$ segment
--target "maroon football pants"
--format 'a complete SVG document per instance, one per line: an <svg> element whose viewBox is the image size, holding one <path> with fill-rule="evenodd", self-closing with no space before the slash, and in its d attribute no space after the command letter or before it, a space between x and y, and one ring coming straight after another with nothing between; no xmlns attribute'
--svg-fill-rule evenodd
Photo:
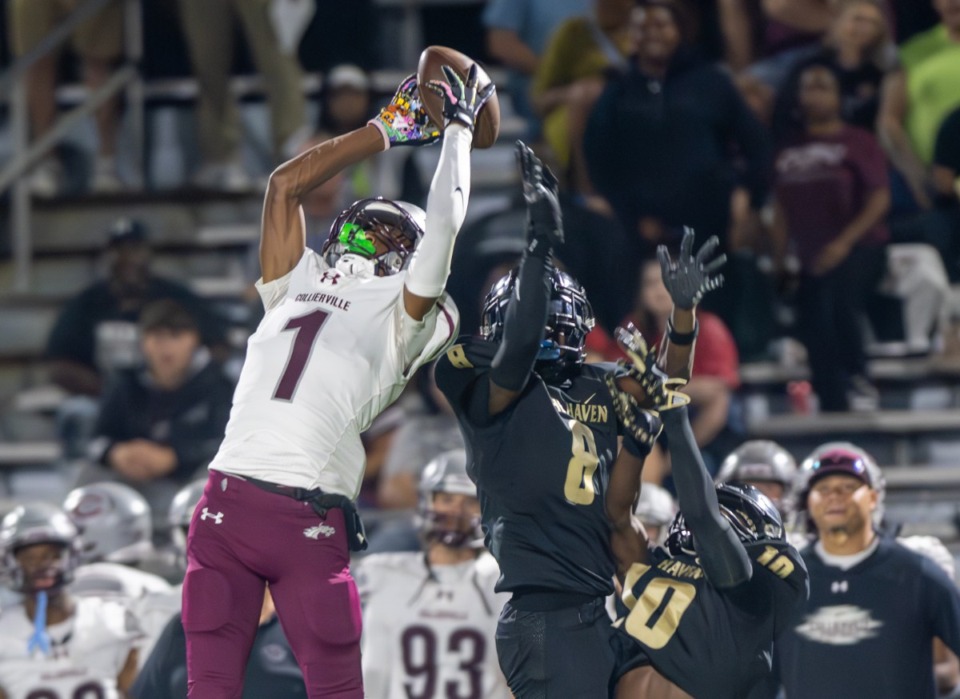
<svg viewBox="0 0 960 699"><path fill-rule="evenodd" d="M342 511L331 508L323 519L306 503L264 491L241 478L211 470L203 496L193 515L187 542L187 569L183 589L183 624L187 638L188 696L192 699L240 699L245 668L258 625L265 584L269 583L280 621L301 669L310 699L363 699L360 651L361 612L357 590L349 570L349 555Z"/></svg>

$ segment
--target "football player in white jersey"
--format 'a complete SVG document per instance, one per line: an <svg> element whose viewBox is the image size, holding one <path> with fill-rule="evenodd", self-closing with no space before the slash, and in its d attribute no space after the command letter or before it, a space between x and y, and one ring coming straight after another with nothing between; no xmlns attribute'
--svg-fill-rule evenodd
<svg viewBox="0 0 960 699"><path fill-rule="evenodd" d="M182 615L188 650L189 697L210 699L240 695L244 667L257 627L265 586L269 582L279 617L301 667L309 697L362 698L360 647L361 612L356 587L349 571L349 550L360 550L366 542L353 505L365 468L360 434L398 395L418 367L436 357L455 337L459 314L444 292L455 238L465 216L470 190L470 150L475 116L494 90L491 84L479 90L475 65L464 82L449 68L445 79L422 87L412 75L403 82L390 104L365 127L322 143L280 166L270 177L265 196L260 253L262 276L257 285L266 313L250 340L221 449L210 464L210 477L189 529ZM359 200L337 218L320 252L306 249L302 197L343 169L393 145L418 145L437 140L441 130L427 118L418 90L426 87L442 95L444 120L441 153L424 212L413 205L381 199Z"/></svg>
<svg viewBox="0 0 960 699"><path fill-rule="evenodd" d="M425 551L376 554L365 557L357 565L357 578L363 606L364 631L362 646L364 686L368 696L383 699L403 699L454 696L493 699L511 697L499 666L494 644L499 613L509 595L493 593L499 570L495 560L483 547L483 534L480 528L480 508L475 486L466 473L466 452L460 449L442 453L426 466L420 479L420 529Z"/></svg>
<svg viewBox="0 0 960 699"><path fill-rule="evenodd" d="M135 616L144 635L138 654L141 668L170 618L180 612L180 592L159 576L136 568L153 553L151 508L145 498L130 486L114 482L98 482L76 488L67 495L62 506L80 532L82 545L80 556L81 565L76 569L70 590L75 596L111 598L123 603Z"/></svg>
<svg viewBox="0 0 960 699"><path fill-rule="evenodd" d="M136 645L141 634L131 613L119 602L92 597L75 599L67 590L78 562L79 536L76 528L60 508L44 502L17 506L0 523L0 545L10 585L22 595L22 601L0 611L0 697L7 699L76 699L89 697L116 699L131 686L137 671Z"/></svg>

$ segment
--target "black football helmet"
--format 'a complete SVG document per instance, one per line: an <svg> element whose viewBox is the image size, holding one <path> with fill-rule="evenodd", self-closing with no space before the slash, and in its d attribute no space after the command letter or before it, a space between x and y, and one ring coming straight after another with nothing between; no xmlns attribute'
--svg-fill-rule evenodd
<svg viewBox="0 0 960 699"><path fill-rule="evenodd" d="M321 255L332 268L343 254L353 254L374 261L374 271L377 276L386 276L394 274L406 268L416 247L423 236L426 223L426 215L423 210L412 204L377 197L359 200L343 211L332 223L328 237L321 250Z"/></svg>
<svg viewBox="0 0 960 699"><path fill-rule="evenodd" d="M80 559L80 536L79 531L66 512L57 506L41 502L19 505L5 516L0 524L0 548L2 552L5 582L13 590L24 594L38 591L33 579L28 577L16 558L16 553L22 549L39 544L53 544L61 547L61 553L57 561L50 570L42 571L42 577L51 578L55 582L42 588L46 590L58 589L71 582Z"/></svg>
<svg viewBox="0 0 960 699"><path fill-rule="evenodd" d="M535 369L546 381L562 379L573 369L580 366L584 362L586 337L595 325L594 312L583 287L569 274L554 268L551 275L551 294L544 338L536 361ZM515 268L495 283L485 298L482 311L480 334L483 339L495 342L501 341L507 308L516 283L519 268Z"/></svg>
<svg viewBox="0 0 960 699"><path fill-rule="evenodd" d="M721 513L733 528L741 542L745 544L763 541L785 541L785 531L780 513L770 499L753 486L745 485L717 484L716 489ZM670 526L665 546L671 555L697 556L693 535L686 525L683 514L679 511Z"/></svg>
<svg viewBox="0 0 960 699"><path fill-rule="evenodd" d="M484 538L479 517L472 517L469 521L437 511L434 505L434 498L439 493L457 494L477 498L477 488L467 475L466 460L466 453L464 449L454 449L438 455L425 466L420 479L420 501L418 519L421 537L425 543L438 542L453 548L483 548Z"/></svg>

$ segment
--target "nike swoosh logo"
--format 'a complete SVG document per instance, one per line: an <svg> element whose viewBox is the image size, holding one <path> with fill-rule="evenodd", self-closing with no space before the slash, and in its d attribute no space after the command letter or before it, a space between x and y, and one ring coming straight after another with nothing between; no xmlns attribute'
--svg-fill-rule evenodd
<svg viewBox="0 0 960 699"><path fill-rule="evenodd" d="M589 404L596 395L596 391L594 394L582 401L583 404Z"/></svg>

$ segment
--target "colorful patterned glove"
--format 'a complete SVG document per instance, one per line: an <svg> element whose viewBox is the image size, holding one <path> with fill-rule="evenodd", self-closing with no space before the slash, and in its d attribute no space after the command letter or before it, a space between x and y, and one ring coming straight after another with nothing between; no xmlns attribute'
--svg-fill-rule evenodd
<svg viewBox="0 0 960 699"><path fill-rule="evenodd" d="M402 81L390 103L381 110L379 114L368 122L380 130L387 148L394 146L417 146L431 144L440 138L440 128L431 121L424 108L418 87L416 75L410 75Z"/></svg>
<svg viewBox="0 0 960 699"><path fill-rule="evenodd" d="M657 255L660 263L663 281L674 303L679 308L689 310L698 304L705 293L723 285L723 275L711 276L726 262L726 255L721 255L712 261L708 261L720 242L715 235L702 245L695 258L691 253L694 240L694 230L686 226L681 244L681 249L676 262L672 261L666 247L662 245L657 248Z"/></svg>
<svg viewBox="0 0 960 699"><path fill-rule="evenodd" d="M492 82L478 92L477 86L478 80L478 69L476 64L471 64L465 85L458 74L449 66L443 64L441 68L447 81L433 80L428 82L426 87L443 99L443 108L442 112L445 119L445 127L453 121L457 121L472 130L475 124L476 116L484 105L495 92L495 87Z"/></svg>

